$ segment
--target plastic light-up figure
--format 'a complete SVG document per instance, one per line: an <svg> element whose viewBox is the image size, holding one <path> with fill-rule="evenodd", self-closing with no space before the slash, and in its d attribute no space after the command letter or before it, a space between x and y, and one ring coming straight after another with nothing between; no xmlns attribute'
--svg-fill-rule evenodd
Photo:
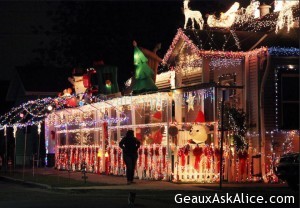
<svg viewBox="0 0 300 208"><path fill-rule="evenodd" d="M69 77L68 79L69 81L74 87L76 94L77 95L79 95L80 100L82 99L83 95L85 92L87 88L84 87L83 80L83 76L73 76L73 78Z"/></svg>
<svg viewBox="0 0 300 208"><path fill-rule="evenodd" d="M275 0L274 5L274 12L277 12L282 10L283 4L284 3L283 0Z"/></svg>
<svg viewBox="0 0 300 208"><path fill-rule="evenodd" d="M198 11L194 11L189 9L188 4L189 4L189 0L184 0L183 6L184 4L184 10L185 20L184 29L188 28L187 27L188 20L191 19L192 23L192 29L194 29L194 22L196 21L200 28L201 31L203 29L204 21L202 17L202 14Z"/></svg>
<svg viewBox="0 0 300 208"><path fill-rule="evenodd" d="M300 3L298 2L300 1L285 1L284 3L283 1L283 6L279 13L279 14L276 26L275 33L278 33L279 30L283 29L286 24L287 27L287 32L291 31L290 30L290 28L292 28L294 23L294 19L293 14L292 7Z"/></svg>
<svg viewBox="0 0 300 208"><path fill-rule="evenodd" d="M227 12L221 14L219 19L217 19L215 15L208 15L207 23L209 26L210 27L218 27L227 28L231 27L231 26L235 21L240 4L237 2L235 2L230 8Z"/></svg>
<svg viewBox="0 0 300 208"><path fill-rule="evenodd" d="M249 20L254 18L255 19L260 17L260 11L258 7L260 6L260 2L258 1L252 0L249 5L245 8L243 8L239 9L236 16L235 23L243 23L249 21Z"/></svg>

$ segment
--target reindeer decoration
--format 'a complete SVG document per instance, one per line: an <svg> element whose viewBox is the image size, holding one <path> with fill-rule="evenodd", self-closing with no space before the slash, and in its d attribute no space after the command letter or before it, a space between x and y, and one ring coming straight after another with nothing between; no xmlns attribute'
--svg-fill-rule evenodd
<svg viewBox="0 0 300 208"><path fill-rule="evenodd" d="M194 11L189 9L188 4L189 4L189 0L184 0L183 4L184 6L183 11L184 9L185 20L184 29L188 28L187 27L188 20L191 19L192 23L192 29L194 29L194 22L196 21L199 26L200 30L202 30L203 29L204 21L202 17L202 14L198 11Z"/></svg>
<svg viewBox="0 0 300 208"><path fill-rule="evenodd" d="M279 31L279 30L283 29L286 24L287 27L287 32L291 31L290 30L290 28L292 28L294 23L294 19L293 14L292 7L300 3L298 2L300 1L285 1L284 0L283 5L282 9L279 12L278 18L276 26L275 33L278 33Z"/></svg>
<svg viewBox="0 0 300 208"><path fill-rule="evenodd" d="M250 19L253 18L258 18L259 14L258 6L259 7L261 2L253 0L250 2L250 6L249 4L246 9L244 8L239 9L237 14L235 22L237 23L241 23L246 22Z"/></svg>
<svg viewBox="0 0 300 208"><path fill-rule="evenodd" d="M237 2L235 2L230 8L229 10L225 12L226 13L221 12L220 17L218 20L215 15L208 15L207 19L207 23L209 27L215 27L228 28L232 26L232 25L235 21L240 4Z"/></svg>

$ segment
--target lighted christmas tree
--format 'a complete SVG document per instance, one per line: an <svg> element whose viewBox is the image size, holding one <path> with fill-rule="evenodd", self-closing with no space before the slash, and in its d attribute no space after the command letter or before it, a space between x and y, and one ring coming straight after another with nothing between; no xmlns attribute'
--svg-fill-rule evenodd
<svg viewBox="0 0 300 208"><path fill-rule="evenodd" d="M134 48L134 55L135 75L135 80L133 86L133 94L137 94L146 92L150 92L157 91L158 89L153 80L154 80L154 73L147 63L148 60L142 52L137 46L136 42L135 41L133 42Z"/></svg>

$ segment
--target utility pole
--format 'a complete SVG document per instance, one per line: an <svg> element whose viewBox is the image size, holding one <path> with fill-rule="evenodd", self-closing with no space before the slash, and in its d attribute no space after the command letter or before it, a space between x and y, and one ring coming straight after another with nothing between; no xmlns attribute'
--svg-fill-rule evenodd
<svg viewBox="0 0 300 208"><path fill-rule="evenodd" d="M222 189L222 185L223 169L223 149L224 133L224 109L225 95L225 91L226 93L225 89L222 89L222 94L221 111L221 139L220 144L221 142L220 151L220 181L219 185L220 189Z"/></svg>
<svg viewBox="0 0 300 208"><path fill-rule="evenodd" d="M8 168L7 165L8 167L8 162L7 157L8 153L7 155L7 148L8 150L7 145L7 127L8 126L4 125L4 129L5 143L5 150L4 159L3 159L5 170L4 168L5 172L5 174Z"/></svg>

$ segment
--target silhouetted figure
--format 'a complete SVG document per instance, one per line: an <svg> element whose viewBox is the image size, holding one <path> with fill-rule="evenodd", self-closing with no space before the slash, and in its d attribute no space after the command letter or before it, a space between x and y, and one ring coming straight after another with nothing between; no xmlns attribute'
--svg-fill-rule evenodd
<svg viewBox="0 0 300 208"><path fill-rule="evenodd" d="M138 154L137 150L138 150L140 146L140 142L134 136L134 131L132 130L128 130L125 137L123 138L119 144L120 147L123 151L123 158L126 165L126 170L127 184L129 184L133 183L134 173L135 168L138 156Z"/></svg>

